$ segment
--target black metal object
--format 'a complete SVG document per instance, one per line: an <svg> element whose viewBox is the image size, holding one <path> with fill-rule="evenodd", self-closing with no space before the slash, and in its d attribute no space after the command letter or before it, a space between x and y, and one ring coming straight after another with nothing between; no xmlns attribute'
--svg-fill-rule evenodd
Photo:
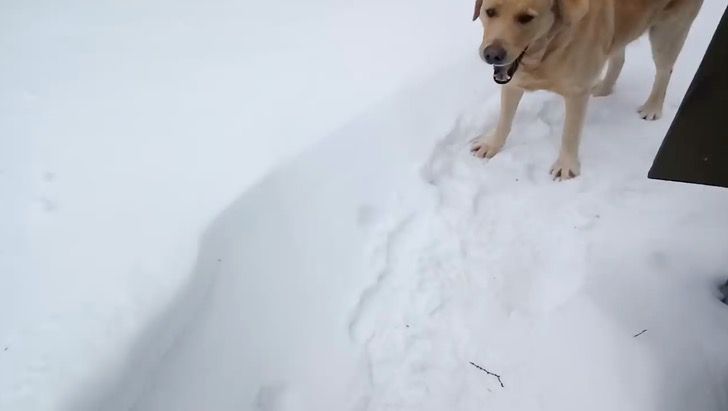
<svg viewBox="0 0 728 411"><path fill-rule="evenodd" d="M728 8L721 21L696 74L649 172L649 178L682 182L728 187Z"/></svg>

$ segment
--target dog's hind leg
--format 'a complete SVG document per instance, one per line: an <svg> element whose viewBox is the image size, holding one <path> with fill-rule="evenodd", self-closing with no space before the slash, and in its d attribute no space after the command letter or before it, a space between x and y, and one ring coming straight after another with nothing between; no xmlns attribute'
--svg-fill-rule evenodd
<svg viewBox="0 0 728 411"><path fill-rule="evenodd" d="M614 86L622 70L625 60L625 51L623 47L610 56L607 71L605 77L596 85L592 88L592 95L600 97L601 96L607 96L612 94Z"/></svg>
<svg viewBox="0 0 728 411"><path fill-rule="evenodd" d="M696 0L685 0L674 6L680 10L667 10L663 13L670 14L649 29L649 35L653 57L656 67L656 74L651 92L647 100L638 110L641 117L646 120L655 120L661 117L666 93L675 62L683 46L692 23L703 1Z"/></svg>

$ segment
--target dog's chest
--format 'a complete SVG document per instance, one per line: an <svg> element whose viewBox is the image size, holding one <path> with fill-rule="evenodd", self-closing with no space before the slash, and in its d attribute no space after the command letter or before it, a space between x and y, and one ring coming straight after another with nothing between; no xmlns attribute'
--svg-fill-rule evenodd
<svg viewBox="0 0 728 411"><path fill-rule="evenodd" d="M515 74L513 81L514 85L521 88L529 91L546 90L561 93L563 88L563 81L560 80L559 76L551 72L545 67L530 68L524 67Z"/></svg>
<svg viewBox="0 0 728 411"><path fill-rule="evenodd" d="M569 56L559 55L562 53L556 53L541 61L536 58L528 60L524 59L522 67L515 75L513 81L514 85L529 91L546 90L565 95L589 91L597 79L600 71L606 60L606 56L591 55L588 61L575 61Z"/></svg>

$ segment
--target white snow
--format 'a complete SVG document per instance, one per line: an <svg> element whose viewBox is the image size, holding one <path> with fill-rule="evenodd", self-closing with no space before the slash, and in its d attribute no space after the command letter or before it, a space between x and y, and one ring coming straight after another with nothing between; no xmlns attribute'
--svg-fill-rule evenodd
<svg viewBox="0 0 728 411"><path fill-rule="evenodd" d="M632 46L615 95L592 102L584 137L581 178L561 184L551 182L547 170L555 155L563 110L559 98L542 92L526 96L505 150L488 163L470 157L467 142L496 121L497 89L475 54L481 29L468 21L471 1L374 0L353 4L327 0L284 2L113 2L79 3L28 2L4 5L0 21L0 315L0 410L102 409L171 410L478 410L725 410L728 406L728 308L716 299L717 284L727 274L728 191L646 180L647 170L728 1L706 1L675 71L664 119L647 124L633 112L648 93L653 69L646 39ZM500 375L503 383L473 366L470 361Z"/></svg>

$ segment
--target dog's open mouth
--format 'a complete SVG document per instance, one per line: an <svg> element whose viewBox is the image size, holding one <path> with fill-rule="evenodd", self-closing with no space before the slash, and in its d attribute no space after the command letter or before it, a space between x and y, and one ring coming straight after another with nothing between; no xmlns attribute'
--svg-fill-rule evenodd
<svg viewBox="0 0 728 411"><path fill-rule="evenodd" d="M510 82L518 69L521 61L527 49L524 49L523 51L515 60L508 64L502 65L494 65L494 73L493 77L495 82L502 85Z"/></svg>

